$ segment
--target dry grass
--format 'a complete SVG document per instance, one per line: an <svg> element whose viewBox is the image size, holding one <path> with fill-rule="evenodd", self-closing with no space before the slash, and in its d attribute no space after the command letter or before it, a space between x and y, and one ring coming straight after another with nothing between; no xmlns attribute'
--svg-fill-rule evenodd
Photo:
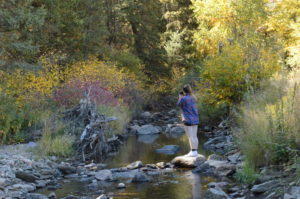
<svg viewBox="0 0 300 199"><path fill-rule="evenodd" d="M241 106L241 112L238 117L239 128L235 133L238 143L248 162L255 166L261 166L271 164L275 164L290 161L297 152L300 141L300 101L299 72L295 74L279 75L265 83L261 91L248 95L247 99Z"/></svg>
<svg viewBox="0 0 300 199"><path fill-rule="evenodd" d="M75 136L71 135L66 132L66 127L63 123L47 118L44 122L42 138L39 140L37 149L37 153L41 155L52 155L62 157L67 157L71 156L74 152L73 146L75 141Z"/></svg>

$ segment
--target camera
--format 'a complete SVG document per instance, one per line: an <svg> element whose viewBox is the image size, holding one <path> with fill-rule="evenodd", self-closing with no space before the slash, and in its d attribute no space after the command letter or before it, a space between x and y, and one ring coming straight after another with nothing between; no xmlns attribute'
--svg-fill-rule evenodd
<svg viewBox="0 0 300 199"><path fill-rule="evenodd" d="M184 92L182 91L180 91L179 94L180 95L184 96Z"/></svg>

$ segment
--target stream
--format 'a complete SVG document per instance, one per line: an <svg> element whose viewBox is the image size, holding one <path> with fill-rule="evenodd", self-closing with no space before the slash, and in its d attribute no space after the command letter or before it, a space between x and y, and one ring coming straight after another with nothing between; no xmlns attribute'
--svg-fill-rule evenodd
<svg viewBox="0 0 300 199"><path fill-rule="evenodd" d="M215 180L214 178L201 176L197 174L192 173L191 170L183 169L178 169L174 172L170 172L163 175L154 176L152 182L140 183L132 183L125 181L126 187L125 189L116 189L117 185L121 181L113 182L103 182L100 188L115 199L159 199L196 199L203 198L203 195L207 188L207 184ZM146 164L162 162L170 162L174 157L182 154L186 154L189 150L188 138L184 135L173 137L163 134L140 136L135 135L129 136L126 143L120 147L119 151L115 155L108 158L104 163L107 164L107 168L115 168L125 166L135 161L139 160ZM97 198L102 191L98 189L92 191L88 186L88 181L73 179L68 179L61 182L62 187L55 191L57 197L60 198L72 195L75 196L83 196ZM180 146L180 151L174 155L167 155L158 153L154 150L170 144ZM199 133L198 135L200 143L199 144L199 152L207 157L210 153L202 149L202 145L207 140ZM41 189L38 193L48 194L52 192L46 189Z"/></svg>

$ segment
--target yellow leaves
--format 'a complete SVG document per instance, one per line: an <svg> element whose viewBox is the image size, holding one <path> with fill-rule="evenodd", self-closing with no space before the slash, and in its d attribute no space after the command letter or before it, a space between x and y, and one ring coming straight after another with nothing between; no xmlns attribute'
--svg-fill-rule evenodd
<svg viewBox="0 0 300 199"><path fill-rule="evenodd" d="M23 102L29 100L33 100L34 98L50 96L52 93L54 87L59 83L57 75L58 75L57 71L53 69L51 70L45 67L41 71L37 72L25 71L18 69L11 73L3 72L2 70L3 76L3 82L1 85L4 92L9 95L14 97L16 100L18 108L23 108Z"/></svg>
<svg viewBox="0 0 300 199"><path fill-rule="evenodd" d="M224 47L222 54L213 56L207 59L204 63L202 75L201 90L201 95L211 104L230 104L241 100L245 91L251 87L256 87L262 79L270 77L273 74L280 69L278 62L277 64L278 57L271 52L265 49L260 52L260 57L255 57L259 60L253 61L254 58L249 57L249 53L239 45L233 45Z"/></svg>
<svg viewBox="0 0 300 199"><path fill-rule="evenodd" d="M208 54L213 55L218 52L219 42L227 40L229 37L230 30L229 32L228 24L233 20L233 16L232 9L228 0L215 0L197 1L193 1L192 7L194 11L194 15L196 20L199 25L198 30L194 32L194 43L196 47L200 57L203 56L205 57Z"/></svg>

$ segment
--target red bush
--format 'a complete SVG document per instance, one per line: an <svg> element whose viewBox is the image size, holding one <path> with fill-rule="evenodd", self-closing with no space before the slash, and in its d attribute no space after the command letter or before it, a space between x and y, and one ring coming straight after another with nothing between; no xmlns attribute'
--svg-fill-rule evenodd
<svg viewBox="0 0 300 199"><path fill-rule="evenodd" d="M66 107L70 107L79 103L80 99L84 98L88 95L90 99L96 103L96 104L109 105L116 105L119 103L117 98L115 97L113 93L106 89L102 87L101 82L99 81L88 81L84 82L77 80L73 80L73 81L66 83L61 87L57 88L54 93L53 96L54 101L60 106Z"/></svg>

